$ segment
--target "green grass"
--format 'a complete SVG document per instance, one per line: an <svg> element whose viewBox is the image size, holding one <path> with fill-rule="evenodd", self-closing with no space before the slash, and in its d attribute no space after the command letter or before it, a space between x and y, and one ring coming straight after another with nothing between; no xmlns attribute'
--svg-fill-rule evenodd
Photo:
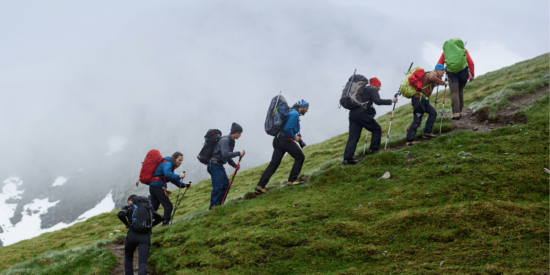
<svg viewBox="0 0 550 275"><path fill-rule="evenodd" d="M18 263L6 270L0 273L0 274L39 275L63 275L67 274L96 275L103 274L108 275L111 268L118 263L118 259L108 249L100 247L121 237L125 237L125 234L121 234L111 239L104 239L83 247L78 247L62 251L52 250L26 261Z"/></svg>
<svg viewBox="0 0 550 275"><path fill-rule="evenodd" d="M286 274L290 273L369 274L526 274L548 272L548 175L542 169L549 163L549 98L547 94L522 113L528 117L528 124L501 128L485 133L465 131L451 133L407 149L385 151L366 158L357 166L343 167L339 166L347 138L347 133L304 148L306 159L302 175L310 177L310 182L302 186L278 188L261 197L250 200L242 199L245 194L252 191L267 164L240 172L232 188L225 206L207 212L212 181L206 179L189 189L172 226L154 230L150 261L151 269L161 274ZM125 230L114 213L106 213L59 231L53 232L0 249L0 270L27 259L21 266L33 266L52 249L66 252L70 248L89 245L102 239L110 239L113 230ZM537 81L549 73L549 54L480 76L465 87L465 106L478 104L505 89L514 89L517 82ZM412 107L408 104L395 110L389 144L390 148L403 143L406 128L412 120ZM270 185L286 181L293 159L287 156L271 180ZM384 132L388 130L390 113L377 118ZM443 131L451 131L451 120L444 118ZM377 180L386 170L392 174L391 180ZM437 107L440 112L443 93L439 93ZM90 256L84 265L93 266L94 257ZM446 107L450 107L450 92L447 91ZM472 156L462 156L461 151L470 152ZM481 108L492 108L497 105L486 104ZM363 153L360 145L356 153Z"/></svg>

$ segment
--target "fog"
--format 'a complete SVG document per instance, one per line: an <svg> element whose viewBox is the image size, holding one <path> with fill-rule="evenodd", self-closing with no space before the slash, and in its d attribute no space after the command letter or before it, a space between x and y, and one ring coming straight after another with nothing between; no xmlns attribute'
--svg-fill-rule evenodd
<svg viewBox="0 0 550 275"><path fill-rule="evenodd" d="M0 177L46 172L56 176L103 162L105 158L124 152L133 169L139 169L139 162L149 149L157 148L166 156L178 150L184 153L185 160L180 170L188 170L188 178L197 181L208 176L203 165L196 160L207 129L216 128L228 135L232 121L241 124L244 130L235 150L246 150L247 154L242 163L243 168L249 168L269 161L272 152L271 137L265 134L263 125L269 100L280 91L290 103L304 98L310 102L310 112L300 119L305 143L313 144L347 131L347 111L337 107L342 86L355 69L367 77L378 77L382 83L381 98L389 98L395 94L409 63L431 69L437 61L444 41L457 36L465 40L476 65L476 75L549 52L549 1L527 1L518 6L517 1L482 2L478 1L387 1L383 3L370 1L69 1L0 1L0 129L4 130L0 138ZM112 151L112 138L123 144L120 151ZM376 107L379 115L391 110L390 106ZM50 179L42 184L45 189L53 185ZM409 103L406 99L400 98L399 105Z"/></svg>

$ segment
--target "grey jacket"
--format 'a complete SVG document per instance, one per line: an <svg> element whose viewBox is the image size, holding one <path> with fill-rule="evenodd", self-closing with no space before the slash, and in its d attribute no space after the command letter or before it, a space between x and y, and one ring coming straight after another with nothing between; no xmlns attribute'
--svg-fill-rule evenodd
<svg viewBox="0 0 550 275"><path fill-rule="evenodd" d="M228 163L235 168L236 163L231 159L240 155L240 152L233 152L235 145L235 141L228 135L221 138L217 145L212 157L211 162L215 164L222 165Z"/></svg>

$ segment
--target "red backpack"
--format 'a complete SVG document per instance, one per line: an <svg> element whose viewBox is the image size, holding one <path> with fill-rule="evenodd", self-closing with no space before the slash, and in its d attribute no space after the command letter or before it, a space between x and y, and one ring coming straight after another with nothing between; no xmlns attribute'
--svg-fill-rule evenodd
<svg viewBox="0 0 550 275"><path fill-rule="evenodd" d="M158 150L154 149L148 152L145 158L144 162L142 162L142 167L140 173L139 181L147 185L149 185L154 179L153 175L155 171L160 164L165 162L166 160L162 158L162 156ZM160 180L157 178L155 178L155 180Z"/></svg>

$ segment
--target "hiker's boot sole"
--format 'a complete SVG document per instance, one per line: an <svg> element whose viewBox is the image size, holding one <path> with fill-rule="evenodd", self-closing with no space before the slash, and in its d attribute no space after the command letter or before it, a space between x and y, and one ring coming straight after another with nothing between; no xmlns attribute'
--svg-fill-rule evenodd
<svg viewBox="0 0 550 275"><path fill-rule="evenodd" d="M288 182L287 185L292 186L301 185L305 182Z"/></svg>

